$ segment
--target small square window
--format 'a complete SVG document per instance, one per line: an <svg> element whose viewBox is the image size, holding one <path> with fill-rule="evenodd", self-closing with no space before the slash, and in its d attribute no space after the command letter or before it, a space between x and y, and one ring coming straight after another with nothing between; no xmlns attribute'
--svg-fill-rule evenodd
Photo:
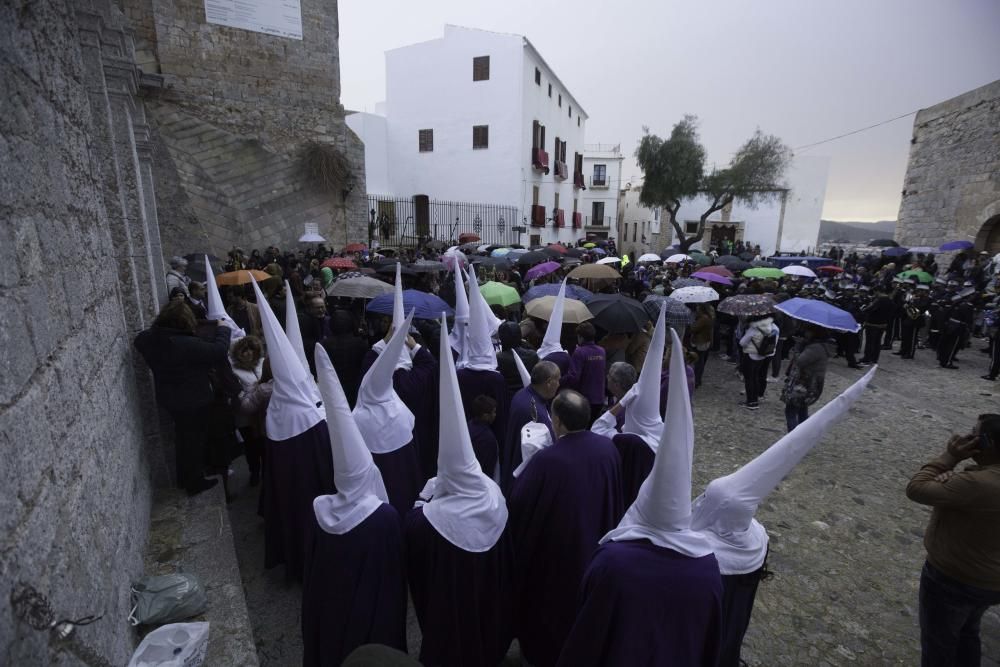
<svg viewBox="0 0 1000 667"><path fill-rule="evenodd" d="M483 149L488 148L488 125L482 125L480 126L473 126L473 149Z"/></svg>
<svg viewBox="0 0 1000 667"><path fill-rule="evenodd" d="M577 117L578 123L577 122L579 128L581 125L581 120L580 116Z"/></svg>
<svg viewBox="0 0 1000 667"><path fill-rule="evenodd" d="M568 107L568 117L572 118L572 107L570 104Z"/></svg>
<svg viewBox="0 0 1000 667"><path fill-rule="evenodd" d="M548 84L548 95L551 99L552 95L552 84Z"/></svg>
<svg viewBox="0 0 1000 667"><path fill-rule="evenodd" d="M540 86L541 84L541 73L539 69L535 67L535 83Z"/></svg>
<svg viewBox="0 0 1000 667"><path fill-rule="evenodd" d="M685 234L696 234L698 230L699 222L695 221L687 221L685 224Z"/></svg>
<svg viewBox="0 0 1000 667"><path fill-rule="evenodd" d="M473 81L482 81L489 80L490 76L490 57L488 56L473 57Z"/></svg>
<svg viewBox="0 0 1000 667"><path fill-rule="evenodd" d="M418 131L418 148L419 152L433 152L433 129L424 129Z"/></svg>
<svg viewBox="0 0 1000 667"><path fill-rule="evenodd" d="M562 105L562 97L560 93L558 96L558 105L561 109Z"/></svg>

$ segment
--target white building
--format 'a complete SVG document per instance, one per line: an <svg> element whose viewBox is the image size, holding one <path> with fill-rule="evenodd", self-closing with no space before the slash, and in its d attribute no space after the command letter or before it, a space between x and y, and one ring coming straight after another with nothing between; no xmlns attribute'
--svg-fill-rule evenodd
<svg viewBox="0 0 1000 667"><path fill-rule="evenodd" d="M347 123L365 142L369 190L405 198L420 194L439 200L501 204L519 207L528 243L569 242L583 236L583 155L587 113L525 37L448 25L442 38L386 51L386 98L382 122L368 114L349 114ZM384 142L384 158L368 153L379 153Z"/></svg>
<svg viewBox="0 0 1000 667"><path fill-rule="evenodd" d="M583 214L584 233L593 238L618 238L617 229L619 192L623 159L620 144L585 144L583 155L583 171L586 187L579 199L580 210Z"/></svg>
<svg viewBox="0 0 1000 667"><path fill-rule="evenodd" d="M669 222L661 219L661 211L658 207L648 208L640 204L641 185L625 184L619 193L619 199L617 221L618 235L617 246L620 251L634 257L649 252L659 252L670 243L672 237Z"/></svg>

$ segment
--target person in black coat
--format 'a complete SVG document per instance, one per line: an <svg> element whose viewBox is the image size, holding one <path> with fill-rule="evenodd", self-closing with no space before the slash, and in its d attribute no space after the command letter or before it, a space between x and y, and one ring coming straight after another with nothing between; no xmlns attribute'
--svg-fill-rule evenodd
<svg viewBox="0 0 1000 667"><path fill-rule="evenodd" d="M877 286L875 299L861 311L864 318L864 334L865 338L864 355L859 364L864 366L878 363L882 345L882 338L895 313L895 305L892 300L881 286Z"/></svg>
<svg viewBox="0 0 1000 667"><path fill-rule="evenodd" d="M203 477L206 458L206 437L210 423L209 415L216 400L216 394L209 376L213 369L228 362L228 353L231 329L217 324L210 341L196 336L196 321L192 312L183 300L174 300L165 305L151 327L136 336L134 344L153 372L156 399L159 405L170 413L175 423L175 452L177 485L193 495L213 487L218 480L207 480Z"/></svg>
<svg viewBox="0 0 1000 667"><path fill-rule="evenodd" d="M353 315L347 310L334 310L330 319L331 335L320 343L328 355L341 382L349 404L352 409L356 406L358 390L363 375L362 364L369 347L366 341L358 335Z"/></svg>

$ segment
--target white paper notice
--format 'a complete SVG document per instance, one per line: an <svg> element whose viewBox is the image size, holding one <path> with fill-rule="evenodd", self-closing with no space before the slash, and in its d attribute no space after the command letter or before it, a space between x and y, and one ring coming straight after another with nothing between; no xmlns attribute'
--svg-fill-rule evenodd
<svg viewBox="0 0 1000 667"><path fill-rule="evenodd" d="M301 6L299 0L205 0L206 22L294 39L302 40Z"/></svg>

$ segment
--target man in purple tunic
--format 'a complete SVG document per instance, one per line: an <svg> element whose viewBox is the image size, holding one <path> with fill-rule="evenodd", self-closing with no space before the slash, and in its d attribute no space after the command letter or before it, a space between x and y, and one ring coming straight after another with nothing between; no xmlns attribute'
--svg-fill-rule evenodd
<svg viewBox="0 0 1000 667"><path fill-rule="evenodd" d="M392 338L362 379L357 402L353 415L384 481L391 504L403 518L415 501L422 484L420 465L413 439L414 416L395 391L392 378L397 361L405 352L404 345L412 348L417 345L408 334L412 312L394 332Z"/></svg>
<svg viewBox="0 0 1000 667"><path fill-rule="evenodd" d="M317 496L313 501L314 521L310 547L307 553L302 595L303 664L307 667L338 665L358 646L376 642L405 651L407 602L403 539L399 515L388 503L388 497L380 474L355 422L339 379L324 348L317 343L314 360L328 420L337 494Z"/></svg>
<svg viewBox="0 0 1000 667"><path fill-rule="evenodd" d="M265 523L265 569L284 563L287 578L302 581L306 546L314 521L312 502L316 496L334 492L333 467L322 399L311 375L301 345L301 337L292 332L296 340L294 345L281 327L257 284L252 283L256 294L270 365L274 378L273 392L266 412L265 462L260 501L260 511Z"/></svg>
<svg viewBox="0 0 1000 667"><path fill-rule="evenodd" d="M631 506L637 497L641 486L651 471L663 428L663 422L659 408L660 382L666 331L664 307L661 312L656 325L639 378L625 394L620 401L594 423L591 430L612 439L622 459L622 483L624 506ZM616 431L617 417L624 411L624 422L621 434Z"/></svg>
<svg viewBox="0 0 1000 667"><path fill-rule="evenodd" d="M573 390L562 390L552 402L552 425L559 438L551 445L534 454L514 482L509 503L515 554L515 628L525 660L538 667L550 667L555 664L575 618L580 582L601 536L616 525L622 514L620 458L609 438L589 432L590 405L586 398Z"/></svg>
<svg viewBox="0 0 1000 667"><path fill-rule="evenodd" d="M715 666L718 657L722 622L722 582L711 545L703 535L690 529L691 509L691 469L693 449L693 421L683 368L682 348L675 332L671 332L674 343L671 364L671 383L666 420L652 472L642 486L638 497L616 528L603 537L583 580L577 617L559 659L559 665L573 667L612 665L654 665Z"/></svg>
<svg viewBox="0 0 1000 667"><path fill-rule="evenodd" d="M591 406L591 423L599 417L604 409L606 398L605 378L606 357L604 349L595 343L596 331L592 323L584 322L577 326L578 343L571 357L570 371L562 382L563 387L576 390L587 398Z"/></svg>
<svg viewBox="0 0 1000 667"><path fill-rule="evenodd" d="M548 403L558 393L560 374L558 367L550 362L541 361L535 365L530 374L530 384L515 395L511 403L505 440L500 452L501 462L501 486L508 495L513 478L513 472L522 462L521 438L521 428L530 422L536 422L548 427L553 441L555 436L549 414Z"/></svg>
<svg viewBox="0 0 1000 667"><path fill-rule="evenodd" d="M420 660L423 664L447 667L493 667L502 660L510 643L511 588L510 583L512 553L509 538L505 530L508 517L506 504L497 484L483 473L472 449L447 336L441 337L439 404L441 422L437 476L427 482L417 506L406 518L407 559L410 589L422 636Z"/></svg>

